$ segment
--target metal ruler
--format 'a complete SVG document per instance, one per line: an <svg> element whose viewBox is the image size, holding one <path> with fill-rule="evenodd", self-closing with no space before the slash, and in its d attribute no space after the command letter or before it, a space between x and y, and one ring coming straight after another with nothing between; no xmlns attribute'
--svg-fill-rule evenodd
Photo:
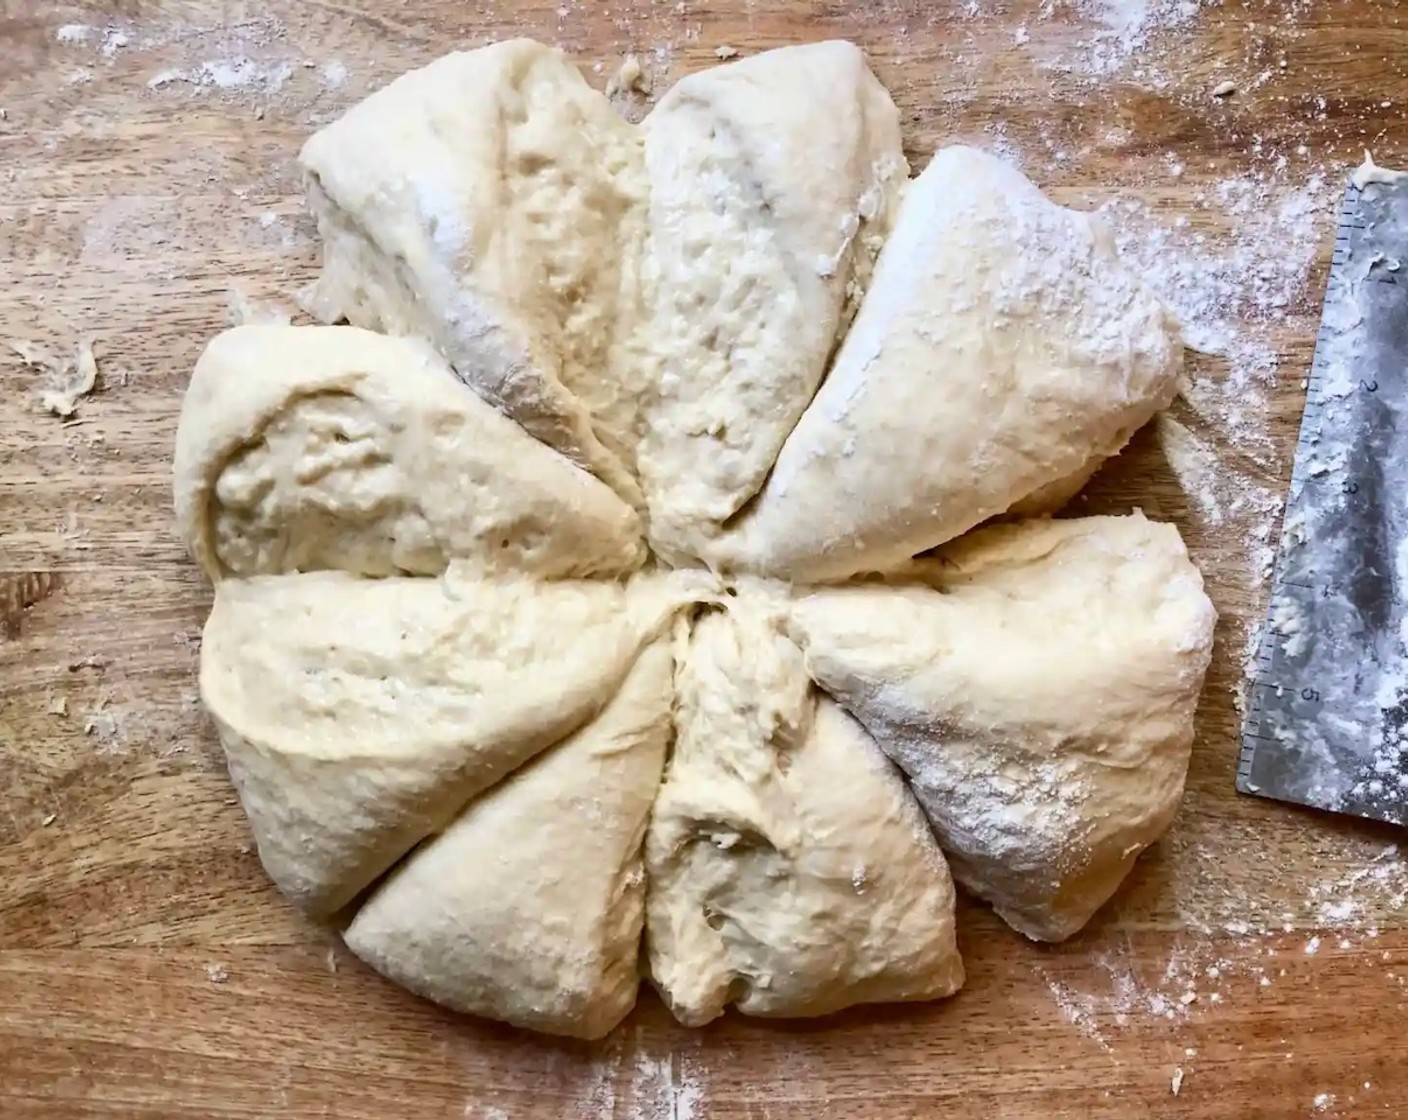
<svg viewBox="0 0 1408 1120"><path fill-rule="evenodd" d="M1408 180L1349 185L1339 213L1335 248L1298 444L1271 600L1248 696L1237 785L1240 792L1408 825Z"/></svg>

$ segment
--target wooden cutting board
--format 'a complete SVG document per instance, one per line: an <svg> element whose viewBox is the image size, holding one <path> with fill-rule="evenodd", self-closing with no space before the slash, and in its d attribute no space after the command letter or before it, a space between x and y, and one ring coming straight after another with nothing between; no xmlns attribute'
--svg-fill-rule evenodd
<svg viewBox="0 0 1408 1120"><path fill-rule="evenodd" d="M1331 230L1325 204L1367 143L1385 163L1407 153L1408 33L1394 1L1233 0L1181 23L1174 0L884 0L863 4L794 0L331 3L116 0L109 4L0 4L0 849L0 1115L7 1117L319 1117L857 1120L863 1118L1291 1117L1408 1115L1408 1077L1402 1069L1408 878L1390 831L1238 798L1233 791L1240 664L1265 604L1264 568L1299 412ZM302 212L293 156L308 131L396 74L456 47L523 33L563 45L600 85L631 50L659 90L729 46L743 53L830 36L858 40L902 107L911 158L921 164L939 143L960 138L1015 153L1035 179L1064 201L1115 205L1112 217L1232 358L1195 357L1191 398L1099 478L1082 508L1121 512L1136 504L1184 529L1222 614L1218 654L1203 703L1187 802L1177 826L1086 933L1060 948L1030 946L968 902L960 915L969 986L943 1005L859 1011L817 1024L773 1025L730 1017L699 1033L676 1029L652 996L609 1041L589 1046L547 1041L450 1015L381 981L282 901L264 879L195 693L198 641L210 594L172 535L168 468L180 396L202 343L225 324L232 284L257 302L286 300L316 269L310 224ZM43 378L8 352L10 338L65 352L91 338L101 363L98 389L66 424L35 406Z"/></svg>

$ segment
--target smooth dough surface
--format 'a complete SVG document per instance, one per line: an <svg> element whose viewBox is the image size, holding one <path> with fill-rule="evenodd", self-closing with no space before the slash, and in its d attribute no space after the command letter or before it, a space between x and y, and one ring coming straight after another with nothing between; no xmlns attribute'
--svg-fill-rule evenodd
<svg viewBox="0 0 1408 1120"><path fill-rule="evenodd" d="M645 891L642 845L650 809L660 785L670 728L673 662L666 642L645 649L615 696L596 719L475 800L445 832L421 847L364 903L344 935L349 947L377 970L411 990L455 1009L550 1033L597 1039L610 1031L635 1004Z"/></svg>
<svg viewBox="0 0 1408 1120"><path fill-rule="evenodd" d="M177 519L182 536L211 578L332 569L372 576L441 574L454 560L482 571L553 578L621 574L641 565L646 550L637 514L603 483L543 445L464 387L427 343L346 327L243 326L216 336L198 363L183 404L175 461Z"/></svg>
<svg viewBox="0 0 1408 1120"><path fill-rule="evenodd" d="M782 632L785 611L757 594L705 615L681 638L677 682L677 737L666 781L655 806L646 846L649 881L647 944L652 978L676 1017L685 1025L702 1026L731 1004L747 1015L796 1017L826 1014L857 1003L943 998L960 988L964 975L955 942L953 885L943 857L903 782L860 725L833 703L819 696L805 674L801 652Z"/></svg>
<svg viewBox="0 0 1408 1120"><path fill-rule="evenodd" d="M460 579L453 571L443 579L362 580L331 573L230 580L219 584L201 650L201 697L214 718L265 869L285 893L310 912L331 913L347 903L422 839L443 829L472 798L592 718L614 694L640 650L694 593L675 589L668 579L643 577L629 587L606 582Z"/></svg>
<svg viewBox="0 0 1408 1120"><path fill-rule="evenodd" d="M650 309L642 351L658 366L647 402L640 465L650 508L652 545L667 561L693 557L761 487L779 449L816 390L838 336L847 327L893 220L909 170L901 146L898 110L856 47L843 41L782 49L692 75L673 87L643 124L650 198L645 263Z"/></svg>
<svg viewBox="0 0 1408 1120"><path fill-rule="evenodd" d="M433 341L463 380L537 438L574 459L637 505L640 495L631 472L636 404L644 364L630 354L632 328L619 321L639 300L637 272L645 195L641 138L558 51L526 39L449 55L393 81L307 140L300 156L324 248L324 264L315 299L321 317L398 334L415 334Z"/></svg>
<svg viewBox="0 0 1408 1120"><path fill-rule="evenodd" d="M1189 762L1195 707L1209 660L1216 614L1176 529L1135 516L1007 525L975 533L911 572L909 580L816 590L797 599L791 621L813 678L852 713L907 775L961 884L989 902L1008 923L1034 939L1058 941L1078 931L1117 889L1141 851L1163 834L1177 811Z"/></svg>
<svg viewBox="0 0 1408 1120"><path fill-rule="evenodd" d="M760 497L709 557L719 565L809 582L893 568L1052 486L1077 487L1176 394L1183 364L1178 323L1149 289L1120 262L1108 231L1090 216L1056 206L1014 168L986 153L958 146L940 151L923 175L911 184L858 316L818 394L788 438Z"/></svg>

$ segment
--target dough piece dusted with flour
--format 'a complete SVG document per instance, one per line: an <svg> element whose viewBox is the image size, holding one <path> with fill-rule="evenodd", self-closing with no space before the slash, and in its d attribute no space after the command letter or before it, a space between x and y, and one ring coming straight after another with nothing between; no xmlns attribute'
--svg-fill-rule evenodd
<svg viewBox="0 0 1408 1120"><path fill-rule="evenodd" d="M828 580L890 569L1031 497L1063 499L1175 395L1183 365L1178 323L1140 279L1119 262L1109 231L1087 215L1057 207L1012 167L985 153L959 147L942 150L910 188L859 315L820 390L782 449L768 484L731 539L710 555L719 564L804 580Z"/></svg>
<svg viewBox="0 0 1408 1120"><path fill-rule="evenodd" d="M455 1009L550 1033L596 1039L608 1033L628 1012L635 1002L645 891L642 844L651 805L659 788L669 734L673 662L665 642L644 651L614 699L595 720L475 801L443 834L423 846L370 897L345 933L348 946L374 968L411 990Z"/></svg>
<svg viewBox="0 0 1408 1120"><path fill-rule="evenodd" d="M986 520L1058 507L1176 390L1181 358L1177 327L1091 218L1054 206L1013 169L968 148L946 150L911 184L894 104L850 43L779 50L685 79L638 128L621 119L556 50L522 40L449 56L396 80L307 141L301 159L325 254L311 309L336 327L245 326L214 339L193 376L176 440L176 500L181 533L217 588L201 652L200 685L269 876L300 907L343 926L351 949L393 981L449 1007L549 1033L597 1039L633 1006L641 961L680 1022L698 1026L724 1013L817 1017L858 1003L945 998L962 984L951 871L1030 937L1060 940L1088 920L1177 810L1215 615L1175 531L1137 518L1012 525L955 539Z"/></svg>
<svg viewBox="0 0 1408 1120"><path fill-rule="evenodd" d="M792 624L814 680L849 709L908 776L960 883L991 903L1005 921L1032 938L1057 942L1077 932L1120 885L1139 853L1167 830L1181 799L1192 744L1194 711L1210 657L1215 613L1176 530L1135 516L1001 526L974 534L944 551L940 560L914 568L906 585L867 584L813 591L796 602Z"/></svg>
<svg viewBox="0 0 1408 1120"><path fill-rule="evenodd" d="M175 466L177 519L184 539L211 578L339 568L361 575L438 574L457 559L486 572L510 572L549 578L621 574L641 564L645 551L639 518L609 487L538 442L457 382L441 358L427 344L347 327L245 326L217 336L200 359L187 393L178 430Z"/></svg>
<svg viewBox="0 0 1408 1120"><path fill-rule="evenodd" d="M265 868L284 892L312 913L328 914L342 907L422 839L443 829L471 799L591 719L612 696L642 648L695 593L679 590L669 578L642 577L627 587L612 583L461 579L453 572L439 580L396 579L364 581L333 572L221 582L201 649L201 697L214 718Z"/></svg>
<svg viewBox="0 0 1408 1120"><path fill-rule="evenodd" d="M856 1003L942 998L960 988L964 976L954 939L954 892L945 861L899 776L854 719L810 687L798 648L781 633L782 617L756 592L700 619L677 657L677 740L665 785L657 800L647 841L649 962L654 981L680 1022L697 1027L721 1014L730 1002L746 1014L781 1017L823 1015Z"/></svg>
<svg viewBox="0 0 1408 1120"><path fill-rule="evenodd" d="M658 367L640 459L657 551L672 562L691 557L759 490L780 446L810 400L889 229L909 170L902 153L897 109L853 44L833 42L779 50L685 78L668 93L643 125L650 190L647 274L652 314L647 324L648 346Z"/></svg>
<svg viewBox="0 0 1408 1120"><path fill-rule="evenodd" d="M324 268L313 303L321 316L397 334L415 334L432 340L464 381L539 439L591 470L634 504L640 495L630 471L642 363L630 351L631 329L619 319L635 303L645 192L640 137L558 52L527 39L447 56L395 80L309 139L302 152L308 195L324 244Z"/></svg>

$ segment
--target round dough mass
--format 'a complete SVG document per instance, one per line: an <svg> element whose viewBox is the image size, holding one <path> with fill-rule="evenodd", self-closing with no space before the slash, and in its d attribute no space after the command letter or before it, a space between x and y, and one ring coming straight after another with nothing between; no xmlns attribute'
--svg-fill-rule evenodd
<svg viewBox="0 0 1408 1120"><path fill-rule="evenodd" d="M1058 941L1082 928L1174 818L1182 793L1216 615L1176 530L1141 516L1044 521L1178 391L1183 353L1177 325L1091 216L1058 207L1008 164L968 147L945 148L911 181L895 105L852 44L787 47L684 79L638 127L623 120L558 51L524 39L449 56L394 81L308 140L301 156L325 254L314 306L330 326L241 326L212 340L194 372L179 421L174 466L178 528L216 592L201 651L200 685L267 873L295 904L342 929L350 950L392 980L447 1007L554 1034L600 1038L632 1009L642 975L689 1026L725 1013L815 1017L859 1003L945 998L964 983L955 934L955 880L1029 937Z"/></svg>

